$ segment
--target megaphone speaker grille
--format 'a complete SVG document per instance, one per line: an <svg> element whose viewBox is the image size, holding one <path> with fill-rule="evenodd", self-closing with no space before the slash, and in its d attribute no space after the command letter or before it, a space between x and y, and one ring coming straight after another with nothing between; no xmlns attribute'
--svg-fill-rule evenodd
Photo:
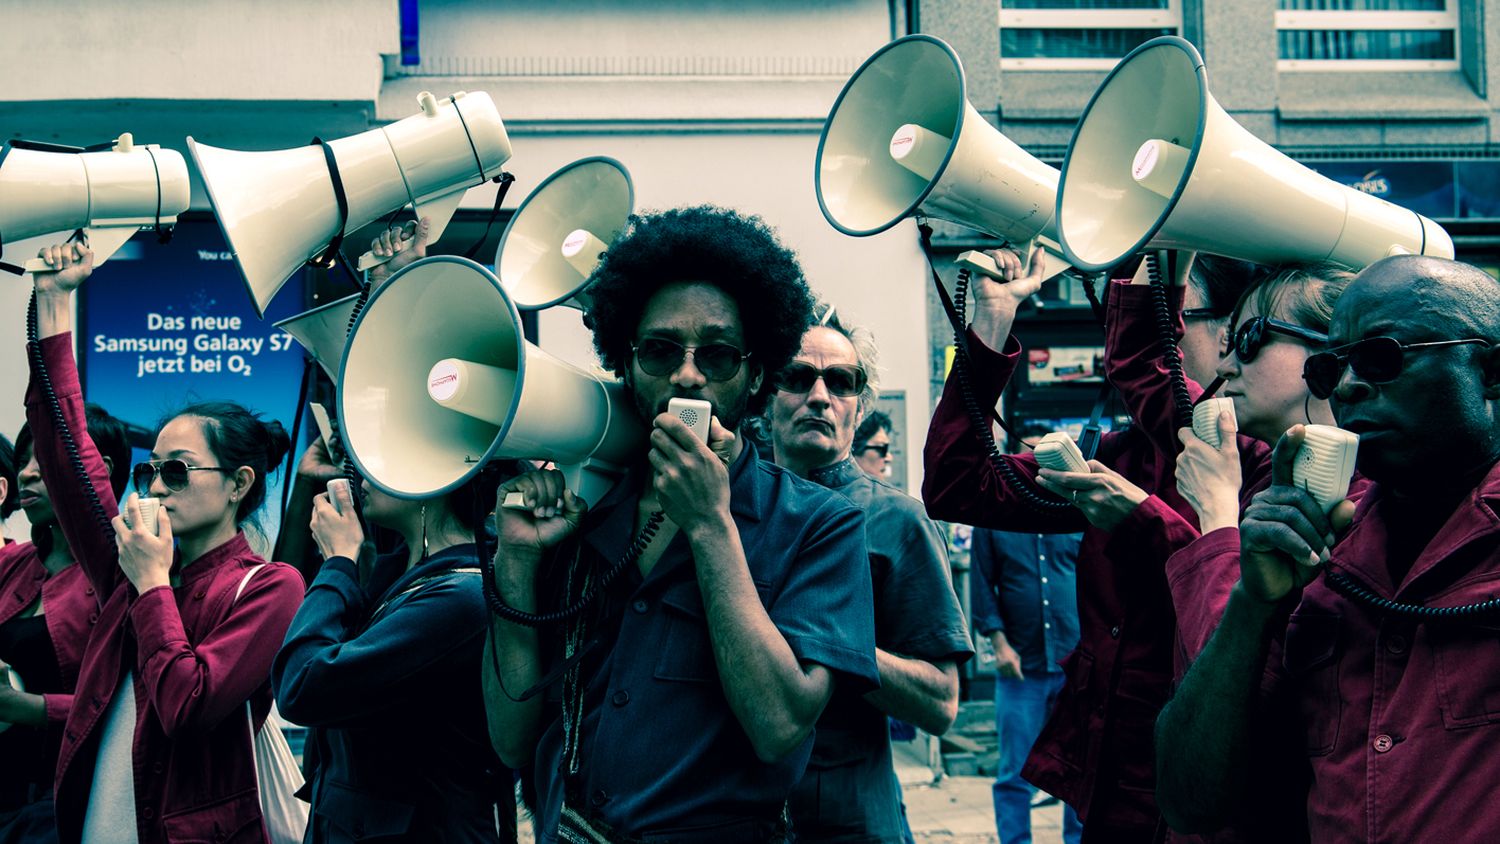
<svg viewBox="0 0 1500 844"><path fill-rule="evenodd" d="M960 61L949 45L930 36L914 35L893 42L870 57L849 80L835 104L820 138L815 170L815 183L819 205L829 222L843 233L862 237L888 229L913 212L941 178L963 126L967 108L964 77ZM933 159L938 164L931 175L919 175L893 159L891 143L898 130L911 124L949 142Z"/></svg>
<svg viewBox="0 0 1500 844"><path fill-rule="evenodd" d="M442 256L421 260L398 272L372 295L349 337L339 381L339 410L348 449L361 472L382 490L403 498L424 498L450 491L465 482L496 448L506 432L502 425L442 406L429 395L429 375L437 362L451 358L516 373L510 384L522 383L525 363L524 338L518 333L519 317L493 275L479 265L461 258ZM508 419L520 401L519 389L495 396L493 419Z"/></svg>
<svg viewBox="0 0 1500 844"><path fill-rule="evenodd" d="M1178 37L1166 36L1150 40L1124 57L1093 95L1070 145L1057 193L1057 221L1061 244L1068 260L1081 270L1094 273L1109 268L1145 246L1173 210L1192 172L1206 125L1209 98L1203 60L1192 44ZM1158 155L1162 147L1144 147L1150 141L1164 141L1188 151L1186 156ZM1172 172L1159 172L1170 165Z"/></svg>

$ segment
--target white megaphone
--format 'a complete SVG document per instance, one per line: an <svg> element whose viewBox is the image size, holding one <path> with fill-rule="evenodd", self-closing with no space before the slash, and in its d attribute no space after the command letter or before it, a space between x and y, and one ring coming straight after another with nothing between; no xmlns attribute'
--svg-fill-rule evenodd
<svg viewBox="0 0 1500 844"><path fill-rule="evenodd" d="M468 189L499 175L501 165L511 157L511 143L489 94L460 92L440 102L424 91L418 98L423 112L383 127L327 143L279 151L249 152L215 148L187 139L189 150L202 176L211 202L259 316L285 281L303 264L325 252L332 240L411 204L417 216L431 218L430 240L438 240ZM333 167L347 202L347 216L342 218ZM360 270L381 262L367 252L359 261Z"/></svg>
<svg viewBox="0 0 1500 844"><path fill-rule="evenodd" d="M135 145L129 132L119 136L110 150L85 152L74 148L31 142L8 142L0 153L0 238L10 242L47 234L85 230L97 266L102 264L143 227L170 227L189 204L189 176L182 154L156 145ZM27 273L50 269L42 260L34 258L21 265Z"/></svg>
<svg viewBox="0 0 1500 844"><path fill-rule="evenodd" d="M918 215L951 221L992 235L1019 247L1026 261L1034 240L1048 248L1047 272L1050 276L1068 268L1055 241L1054 210L1059 171L1033 157L985 121L967 100L965 75L959 57L947 43L928 35L911 35L886 45L865 61L843 88L822 130L815 166L815 185L819 204L827 220L845 235L866 236L882 232L908 217Z"/></svg>
<svg viewBox="0 0 1500 844"><path fill-rule="evenodd" d="M1414 212L1330 180L1278 152L1236 123L1210 95L1203 61L1197 49L1181 37L1162 36L1146 42L1122 59L1094 94L1071 141L1056 198L1060 242L1070 263L1086 271L1103 271L1144 248L1196 250L1267 264L1328 260L1357 269L1388 255L1406 252L1448 258L1454 254L1451 238L1437 223Z"/></svg>
<svg viewBox="0 0 1500 844"><path fill-rule="evenodd" d="M536 310L561 304L586 310L590 303L584 289L605 248L624 229L633 210L633 184L626 168L613 158L598 156L572 162L551 175L521 203L501 237L495 264L501 282L519 310Z"/></svg>
<svg viewBox="0 0 1500 844"><path fill-rule="evenodd" d="M383 492L409 500L440 495L461 486L492 459L547 459L559 465L575 493L594 504L627 464L645 454L646 431L618 381L571 366L524 340L519 313L497 278L481 265L455 256L422 259L396 273L370 297L357 319L344 355L337 393L345 447L363 476Z"/></svg>
<svg viewBox="0 0 1500 844"><path fill-rule="evenodd" d="M298 314L275 323L275 327L280 328L296 340L319 365L336 385L350 324L359 295L354 294Z"/></svg>

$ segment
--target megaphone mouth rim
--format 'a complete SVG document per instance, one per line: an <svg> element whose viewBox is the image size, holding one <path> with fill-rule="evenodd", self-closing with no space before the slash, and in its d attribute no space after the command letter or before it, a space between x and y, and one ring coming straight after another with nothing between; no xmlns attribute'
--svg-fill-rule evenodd
<svg viewBox="0 0 1500 844"><path fill-rule="evenodd" d="M355 293L308 309L274 322L272 327L284 329L286 324L296 321L339 306L358 298L359 294Z"/></svg>
<svg viewBox="0 0 1500 844"><path fill-rule="evenodd" d="M404 500L424 500L446 495L468 482L494 459L515 421L526 377L526 342L518 309L496 275L483 265L461 256L441 255L421 259L396 272L372 293L349 331L343 357L340 362L336 402L340 421L347 418L345 404L348 366L353 339L379 297L398 288L398 282L414 270L440 263L454 263L476 271L496 289L515 326L516 361L514 386L506 412L506 420L499 428L482 456L454 480L439 488L417 492L397 489L382 482L369 472L350 443L345 439L345 452L354 464L360 476L385 494Z"/></svg>
<svg viewBox="0 0 1500 844"><path fill-rule="evenodd" d="M1082 112L1069 144L1060 173L1054 213L1059 243L1067 260L1077 269L1086 272L1100 272L1109 269L1144 248L1163 226L1183 195L1199 158L1203 136L1207 126L1209 93L1206 66L1201 54L1191 42L1181 36L1163 35L1142 43L1119 61L1096 89ZM1062 211L1074 153L1089 117L1098 101L1120 72L1140 54L1168 47L1177 48L1187 55L1192 64L1197 83L1198 117L1194 136L1187 161L1171 196L1153 223L1131 247L1113 260L1101 263L1086 260L1075 252L1068 242Z"/></svg>
<svg viewBox="0 0 1500 844"><path fill-rule="evenodd" d="M627 214L626 225L635 208L635 193L632 175L623 163L611 156L593 155L566 164L551 173L523 199L511 216L499 240L494 261L495 274L498 279L501 271L501 258L513 228L533 199L541 195L553 182L585 165L595 163L604 164L614 168L625 178L627 205L630 210ZM549 301L538 303L521 303L512 297L511 301L518 311L538 311L546 309L572 298L589 285L589 279L585 278L577 287Z"/></svg>
<svg viewBox="0 0 1500 844"><path fill-rule="evenodd" d="M953 63L958 89L958 102L968 104L966 75L960 57L951 45L939 38L925 33L915 33L889 42L870 55L847 80L829 111L820 135L814 163L815 194L821 213L834 228L844 234L857 237L871 236L888 230L909 217L919 208L942 178L957 146L957 141L964 127L968 109L959 107L953 130L949 135L951 142L933 176L910 204L899 214L880 225L867 229L854 229L839 222L825 203L822 185L822 164L825 146L833 121L845 99L868 69L890 51L906 44L917 42L927 42L940 48Z"/></svg>
<svg viewBox="0 0 1500 844"><path fill-rule="evenodd" d="M199 156L198 148L200 144L191 136L187 136L186 144L191 158L206 192L212 214L230 252L234 257L233 262L258 319L265 320L265 310L258 298L254 287L242 263L238 258L239 252L228 226L219 211L220 205L211 182ZM271 292L266 301L267 306L288 279L282 279ZM201 145L213 149L220 149L207 145Z"/></svg>

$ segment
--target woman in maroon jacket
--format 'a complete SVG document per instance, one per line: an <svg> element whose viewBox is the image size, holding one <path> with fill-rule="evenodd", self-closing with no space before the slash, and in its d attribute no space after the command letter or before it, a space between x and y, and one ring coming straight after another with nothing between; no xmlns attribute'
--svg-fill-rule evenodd
<svg viewBox="0 0 1500 844"><path fill-rule="evenodd" d="M0 466L10 495L0 506L0 519L22 505L31 526L32 542L0 543L0 658L23 682L25 692L0 679L0 722L12 725L0 735L0 842L50 842L56 840L52 792L60 730L72 699L89 630L88 617L97 604L88 583L56 521L50 497L34 455L32 430L23 426L13 455L5 453L10 443L0 443L0 463L17 459L19 472ZM103 457L97 467L97 483L107 484L116 498L126 490L131 451L123 424L93 403L85 406L90 440Z"/></svg>
<svg viewBox="0 0 1500 844"><path fill-rule="evenodd" d="M265 841L246 706L248 700L257 727L270 707L269 669L303 594L301 578L292 567L263 561L253 552L240 529L265 500L267 474L290 447L284 431L229 402L200 405L170 419L158 433L152 461L135 467L136 487L160 499L159 533L149 535L133 498L126 506L133 529L124 527L106 487L76 478L68 449L47 405L56 400L86 468L100 459L86 436L79 382L71 353L71 295L91 271L92 255L76 246L44 249L42 257L61 272L36 274L41 354L55 397L47 398L35 371L26 404L39 462L50 481L57 517L98 599L74 701L64 727L55 794L59 839L66 842Z"/></svg>

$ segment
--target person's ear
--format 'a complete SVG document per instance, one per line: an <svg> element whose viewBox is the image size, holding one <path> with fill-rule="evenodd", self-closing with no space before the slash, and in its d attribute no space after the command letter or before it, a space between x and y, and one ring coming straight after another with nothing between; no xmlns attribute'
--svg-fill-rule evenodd
<svg viewBox="0 0 1500 844"><path fill-rule="evenodd" d="M1487 400L1500 400L1500 344L1492 344L1480 352L1479 357L1484 395Z"/></svg>
<svg viewBox="0 0 1500 844"><path fill-rule="evenodd" d="M112 476L114 465L112 458L108 456L101 455L101 458L106 468L106 476ZM4 500L1 497L0 500Z"/></svg>
<svg viewBox="0 0 1500 844"><path fill-rule="evenodd" d="M750 365L749 390L750 395L756 395L759 391L763 380L764 370L760 363L752 362Z"/></svg>
<svg viewBox="0 0 1500 844"><path fill-rule="evenodd" d="M0 477L0 505L2 505L8 500L10 489L9 479L4 477Z"/></svg>
<svg viewBox="0 0 1500 844"><path fill-rule="evenodd" d="M233 473L234 488L231 494L231 500L237 502L244 499L254 484L257 475L251 467L242 466Z"/></svg>

